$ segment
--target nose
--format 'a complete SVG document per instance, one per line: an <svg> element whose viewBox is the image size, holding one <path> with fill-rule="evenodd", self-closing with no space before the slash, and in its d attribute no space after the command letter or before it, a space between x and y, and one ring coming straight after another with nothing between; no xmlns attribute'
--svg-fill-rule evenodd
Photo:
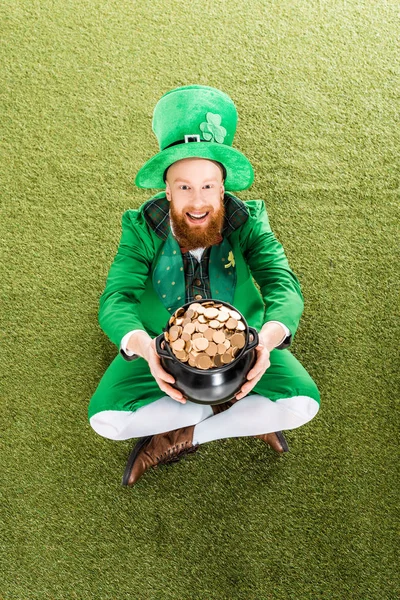
<svg viewBox="0 0 400 600"><path fill-rule="evenodd" d="M203 196L203 192L202 188L194 188L192 198L193 208L199 207L200 209L204 203Z"/></svg>

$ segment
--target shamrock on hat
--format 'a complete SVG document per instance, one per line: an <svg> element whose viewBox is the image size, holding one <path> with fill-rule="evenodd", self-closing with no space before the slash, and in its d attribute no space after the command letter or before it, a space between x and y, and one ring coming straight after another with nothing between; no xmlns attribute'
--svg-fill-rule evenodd
<svg viewBox="0 0 400 600"><path fill-rule="evenodd" d="M203 133L203 136L206 141L214 141L218 143L223 143L225 137L227 132L225 128L221 126L221 115L208 112L206 116L207 121L200 124L200 128Z"/></svg>

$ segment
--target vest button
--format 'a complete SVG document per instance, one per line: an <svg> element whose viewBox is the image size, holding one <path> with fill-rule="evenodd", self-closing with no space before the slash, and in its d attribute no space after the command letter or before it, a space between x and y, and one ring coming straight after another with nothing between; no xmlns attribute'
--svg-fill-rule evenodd
<svg viewBox="0 0 400 600"><path fill-rule="evenodd" d="M195 296L195 299L198 300L202 299L202 295L199 294Z"/></svg>
<svg viewBox="0 0 400 600"><path fill-rule="evenodd" d="M200 279L196 279L195 281L194 279L194 285L199 286L200 286L202 282L201 281Z"/></svg>

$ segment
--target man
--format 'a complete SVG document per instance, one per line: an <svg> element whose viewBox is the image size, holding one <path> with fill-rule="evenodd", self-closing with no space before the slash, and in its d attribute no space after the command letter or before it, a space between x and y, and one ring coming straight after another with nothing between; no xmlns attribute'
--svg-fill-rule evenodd
<svg viewBox="0 0 400 600"><path fill-rule="evenodd" d="M290 269L282 247L271 232L263 200L242 202L231 192L248 188L253 180L253 170L247 158L231 146L236 129L237 113L233 101L221 91L205 86L185 86L166 93L155 106L153 127L161 150L141 168L135 180L139 187L165 189L135 210L125 212L122 219L122 237L100 301L99 321L103 330L121 350L105 373L90 403L89 416L91 427L102 436L116 440L140 438L129 457L123 479L123 485L134 485L149 467L179 459L207 442L228 437L253 436L261 439L280 454L288 450L282 430L296 428L311 420L319 410L319 392L311 377L288 349L296 332L303 308L303 300L298 280ZM211 298L231 303L259 333L257 359L240 391L230 402L211 407L188 402L174 386L174 378L163 369L155 349L154 339L163 329L174 311L183 304L204 298Z"/></svg>

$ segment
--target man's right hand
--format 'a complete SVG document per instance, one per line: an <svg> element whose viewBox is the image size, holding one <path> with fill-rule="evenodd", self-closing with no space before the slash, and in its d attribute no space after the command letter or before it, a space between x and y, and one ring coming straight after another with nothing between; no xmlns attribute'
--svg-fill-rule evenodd
<svg viewBox="0 0 400 600"><path fill-rule="evenodd" d="M156 352L155 344L155 340L150 337L145 331L139 330L133 333L128 342L127 348L142 357L148 362L151 374L152 374L161 390L175 400L183 404L187 402L186 401L181 392L169 384L175 383L175 380L173 376L165 371L161 365L160 358Z"/></svg>

